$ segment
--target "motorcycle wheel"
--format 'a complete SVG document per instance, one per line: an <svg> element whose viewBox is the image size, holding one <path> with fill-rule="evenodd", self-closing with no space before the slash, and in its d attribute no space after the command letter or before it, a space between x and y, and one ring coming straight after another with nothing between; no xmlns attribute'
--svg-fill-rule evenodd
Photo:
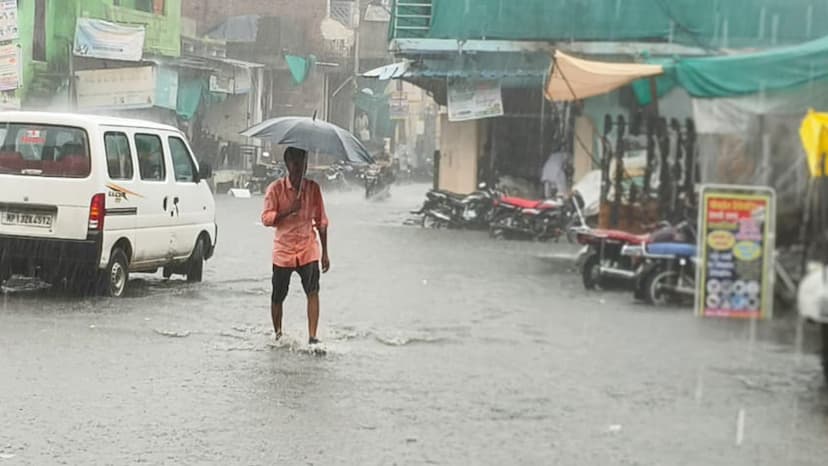
<svg viewBox="0 0 828 466"><path fill-rule="evenodd" d="M665 288L678 286L679 273L675 271L659 269L655 269L645 281L644 288L646 302L651 305L664 306L671 304L675 301L675 295Z"/></svg>
<svg viewBox="0 0 828 466"><path fill-rule="evenodd" d="M423 216L423 225L422 223L423 228L436 229L446 229L448 226L446 222L431 215L427 214Z"/></svg>
<svg viewBox="0 0 828 466"><path fill-rule="evenodd" d="M822 356L821 360L822 364L823 372L827 385L828 383L828 324L821 324L822 344Z"/></svg>
<svg viewBox="0 0 828 466"><path fill-rule="evenodd" d="M582 279L585 289L590 290L599 290L603 288L603 281L600 272L600 266L601 266L599 254L593 252L585 261L582 267Z"/></svg>

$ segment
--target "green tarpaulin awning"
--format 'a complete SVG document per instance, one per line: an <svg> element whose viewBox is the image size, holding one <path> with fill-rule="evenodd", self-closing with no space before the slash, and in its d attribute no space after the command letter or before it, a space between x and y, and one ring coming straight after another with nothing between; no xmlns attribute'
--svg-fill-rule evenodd
<svg viewBox="0 0 828 466"><path fill-rule="evenodd" d="M820 81L828 78L828 37L795 46L748 54L690 59L683 59L671 66L665 66L665 72L673 78L694 97L703 98L726 97L789 89L801 86L810 82Z"/></svg>
<svg viewBox="0 0 828 466"><path fill-rule="evenodd" d="M748 53L736 55L681 59L677 61L650 60L649 63L663 65L665 74L657 78L658 95L663 96L675 86L683 87L693 98L723 98L796 89L808 84L828 80L828 37L794 46L753 53ZM640 80L633 83L633 89L640 104L645 105L651 102L650 86L648 80Z"/></svg>
<svg viewBox="0 0 828 466"><path fill-rule="evenodd" d="M449 0L424 0L415 4L431 3L431 8L406 6L413 2L400 2L399 27L392 29L392 38L417 37L466 40L476 39L531 40L552 42L571 41L644 41L671 42L705 48L769 46L797 43L828 35L828 22L821 19L828 17L828 3L820 0L665 0L481 0L470 1Z"/></svg>

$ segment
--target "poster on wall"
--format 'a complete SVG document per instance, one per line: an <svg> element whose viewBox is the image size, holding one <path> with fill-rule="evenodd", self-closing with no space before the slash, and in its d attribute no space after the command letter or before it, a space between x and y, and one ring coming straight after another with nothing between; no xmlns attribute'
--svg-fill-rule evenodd
<svg viewBox="0 0 828 466"><path fill-rule="evenodd" d="M449 121L464 121L501 116L504 114L500 81L492 80L478 81L461 79L449 80L448 89L448 105Z"/></svg>
<svg viewBox="0 0 828 466"><path fill-rule="evenodd" d="M698 316L744 319L768 319L772 317L774 271L775 191L765 188L709 185L703 187L701 197L699 249L701 261L699 265L696 295L696 311Z"/></svg>
<svg viewBox="0 0 828 466"><path fill-rule="evenodd" d="M143 56L143 50L145 39L145 26L132 27L90 18L78 18L77 23L74 46L74 52L75 56L126 61L141 61Z"/></svg>
<svg viewBox="0 0 828 466"><path fill-rule="evenodd" d="M77 93L78 107L86 109L136 109L154 107L156 97L156 78L153 66L139 67L77 71Z"/></svg>
<svg viewBox="0 0 828 466"><path fill-rule="evenodd" d="M19 54L19 50L17 46L13 45L4 45L0 47L0 91L16 90L19 86L20 67Z"/></svg>
<svg viewBox="0 0 828 466"><path fill-rule="evenodd" d="M17 0L0 0L0 41L7 41L19 39Z"/></svg>

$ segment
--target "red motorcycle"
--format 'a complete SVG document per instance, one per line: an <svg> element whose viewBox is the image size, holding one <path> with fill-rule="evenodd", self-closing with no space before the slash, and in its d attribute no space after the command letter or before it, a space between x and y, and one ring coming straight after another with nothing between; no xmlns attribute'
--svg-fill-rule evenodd
<svg viewBox="0 0 828 466"><path fill-rule="evenodd" d="M495 200L495 209L489 229L490 235L495 238L506 238L517 236L542 241L553 239L557 240L580 216L580 209L584 204L583 198L576 192L571 196L564 198L534 200L505 196Z"/></svg>

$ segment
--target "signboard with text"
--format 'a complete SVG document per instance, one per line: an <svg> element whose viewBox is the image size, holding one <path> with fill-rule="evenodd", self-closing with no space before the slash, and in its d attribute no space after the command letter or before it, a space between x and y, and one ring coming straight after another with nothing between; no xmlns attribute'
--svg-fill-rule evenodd
<svg viewBox="0 0 828 466"><path fill-rule="evenodd" d="M143 56L143 50L146 32L144 26L128 26L96 19L86 18L78 18L75 34L74 49L74 55L83 57L127 61L141 61Z"/></svg>
<svg viewBox="0 0 828 466"><path fill-rule="evenodd" d="M16 90L19 86L20 70L19 51L18 46L13 45L4 45L0 46L0 91Z"/></svg>
<svg viewBox="0 0 828 466"><path fill-rule="evenodd" d="M450 121L465 121L500 116L504 114L501 85L500 81L482 81L459 79L449 81L448 90L448 112Z"/></svg>
<svg viewBox="0 0 828 466"><path fill-rule="evenodd" d="M700 261L697 273L696 314L703 317L718 317L744 319L769 319L772 315L773 298L775 231L775 194L773 190L765 188L730 186L704 186L701 195L699 241Z"/></svg>
<svg viewBox="0 0 828 466"><path fill-rule="evenodd" d="M76 71L78 107L88 109L136 109L153 107L156 102L156 78L153 66L122 68Z"/></svg>
<svg viewBox="0 0 828 466"><path fill-rule="evenodd" d="M19 39L18 11L17 0L0 0L0 41L9 41Z"/></svg>

